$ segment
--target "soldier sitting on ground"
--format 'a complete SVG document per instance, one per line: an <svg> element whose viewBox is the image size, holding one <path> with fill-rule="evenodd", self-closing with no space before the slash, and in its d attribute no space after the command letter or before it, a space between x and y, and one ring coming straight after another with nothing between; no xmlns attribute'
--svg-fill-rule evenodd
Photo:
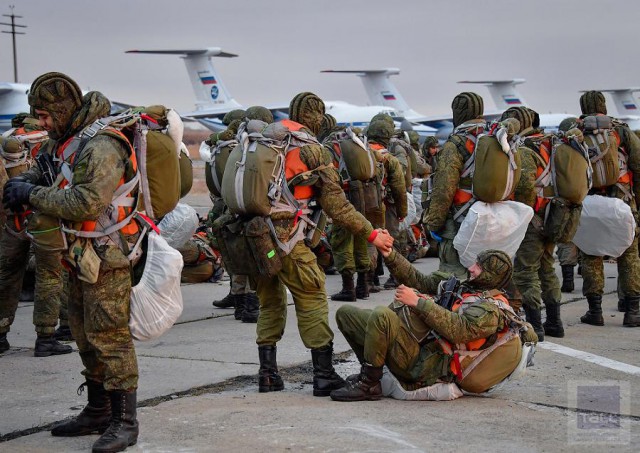
<svg viewBox="0 0 640 453"><path fill-rule="evenodd" d="M381 381L384 364L407 390L430 386L438 382L455 382L464 389L476 393L484 392L510 375L522 358L521 341L537 342L533 328L516 317L503 294L499 290L512 276L512 261L503 251L487 250L479 255L476 263L468 269L470 278L460 286L452 312L440 306L435 296L420 294L413 290L435 295L438 284L448 276L440 271L430 275L421 274L394 249L390 252L382 251L388 268L401 284L396 291L394 303L389 307L380 306L374 309L363 309L347 305L340 307L336 314L337 324L351 346L362 366L360 374L349 377L346 386L330 393L331 399L338 401L378 400L382 395ZM515 329L509 338L503 336L515 322L523 332L521 339ZM462 349L466 351L458 358L457 353ZM419 333L415 326L419 326L425 330ZM410 307L404 310L397 310L403 306ZM486 350L487 354L473 353ZM493 347L496 353L488 351Z"/></svg>

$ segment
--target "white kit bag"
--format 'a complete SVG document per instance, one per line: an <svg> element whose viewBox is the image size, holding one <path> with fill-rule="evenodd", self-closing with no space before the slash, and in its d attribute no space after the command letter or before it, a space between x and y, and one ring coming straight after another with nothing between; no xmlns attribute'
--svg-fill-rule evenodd
<svg viewBox="0 0 640 453"><path fill-rule="evenodd" d="M145 266L140 282L131 289L129 326L133 339L141 341L151 340L158 337L171 328L182 312L183 306L183 301L180 284L183 261L182 255L168 244L165 239L154 231L150 231L148 237L148 245Z"/></svg>
<svg viewBox="0 0 640 453"><path fill-rule="evenodd" d="M178 203L174 209L165 215L158 225L160 233L170 246L177 249L183 246L194 234L199 224L198 215L194 208L185 203Z"/></svg>
<svg viewBox="0 0 640 453"><path fill-rule="evenodd" d="M493 203L488 203L477 201L469 209L452 243L459 254L461 264L468 268L475 264L478 253L490 249L495 249L503 251L513 258L521 243L524 238L528 225L534 214L533 209L525 204L513 201L504 201Z"/></svg>
<svg viewBox="0 0 640 453"><path fill-rule="evenodd" d="M573 242L580 250L589 255L618 257L631 246L634 239L636 224L631 209L623 200L596 195L589 195L583 200L580 221Z"/></svg>

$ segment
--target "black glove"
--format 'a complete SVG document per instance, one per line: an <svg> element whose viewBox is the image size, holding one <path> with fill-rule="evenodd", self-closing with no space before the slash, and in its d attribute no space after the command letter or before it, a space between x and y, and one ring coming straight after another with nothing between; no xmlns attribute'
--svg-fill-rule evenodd
<svg viewBox="0 0 640 453"><path fill-rule="evenodd" d="M3 195L3 205L5 209L9 209L14 212L23 212L23 205L29 204L29 196L31 192L36 186L36 185L15 178L13 178L7 182L4 188Z"/></svg>

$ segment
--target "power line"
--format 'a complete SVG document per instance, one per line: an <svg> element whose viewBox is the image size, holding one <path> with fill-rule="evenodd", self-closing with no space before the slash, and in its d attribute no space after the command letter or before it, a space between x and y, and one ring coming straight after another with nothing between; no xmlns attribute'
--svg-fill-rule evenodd
<svg viewBox="0 0 640 453"><path fill-rule="evenodd" d="M2 33L8 33L12 34L13 49L14 71L14 82L18 84L17 61L16 38L16 35L21 34L27 34L23 32L16 31L16 28L27 28L27 26L25 25L16 24L15 21L16 18L22 18L22 16L18 16L13 13L14 5L10 5L11 14L2 16L11 18L11 23L0 23L0 25L10 26L12 31L7 31L3 30Z"/></svg>

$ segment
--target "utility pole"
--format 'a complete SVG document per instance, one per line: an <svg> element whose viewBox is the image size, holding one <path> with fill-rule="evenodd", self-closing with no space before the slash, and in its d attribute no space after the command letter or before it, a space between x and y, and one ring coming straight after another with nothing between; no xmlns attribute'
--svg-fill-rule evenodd
<svg viewBox="0 0 640 453"><path fill-rule="evenodd" d="M8 33L12 34L13 48L14 72L14 82L18 84L17 61L16 38L16 34L27 34L23 32L16 31L16 27L23 28L27 28L27 26L23 25L16 24L15 21L16 18L22 18L22 16L18 16L14 15L13 10L16 5L10 5L11 13L10 15L2 15L5 17L10 17L12 23L0 23L0 25L5 25L11 27L11 31L7 31L3 30L2 33Z"/></svg>

